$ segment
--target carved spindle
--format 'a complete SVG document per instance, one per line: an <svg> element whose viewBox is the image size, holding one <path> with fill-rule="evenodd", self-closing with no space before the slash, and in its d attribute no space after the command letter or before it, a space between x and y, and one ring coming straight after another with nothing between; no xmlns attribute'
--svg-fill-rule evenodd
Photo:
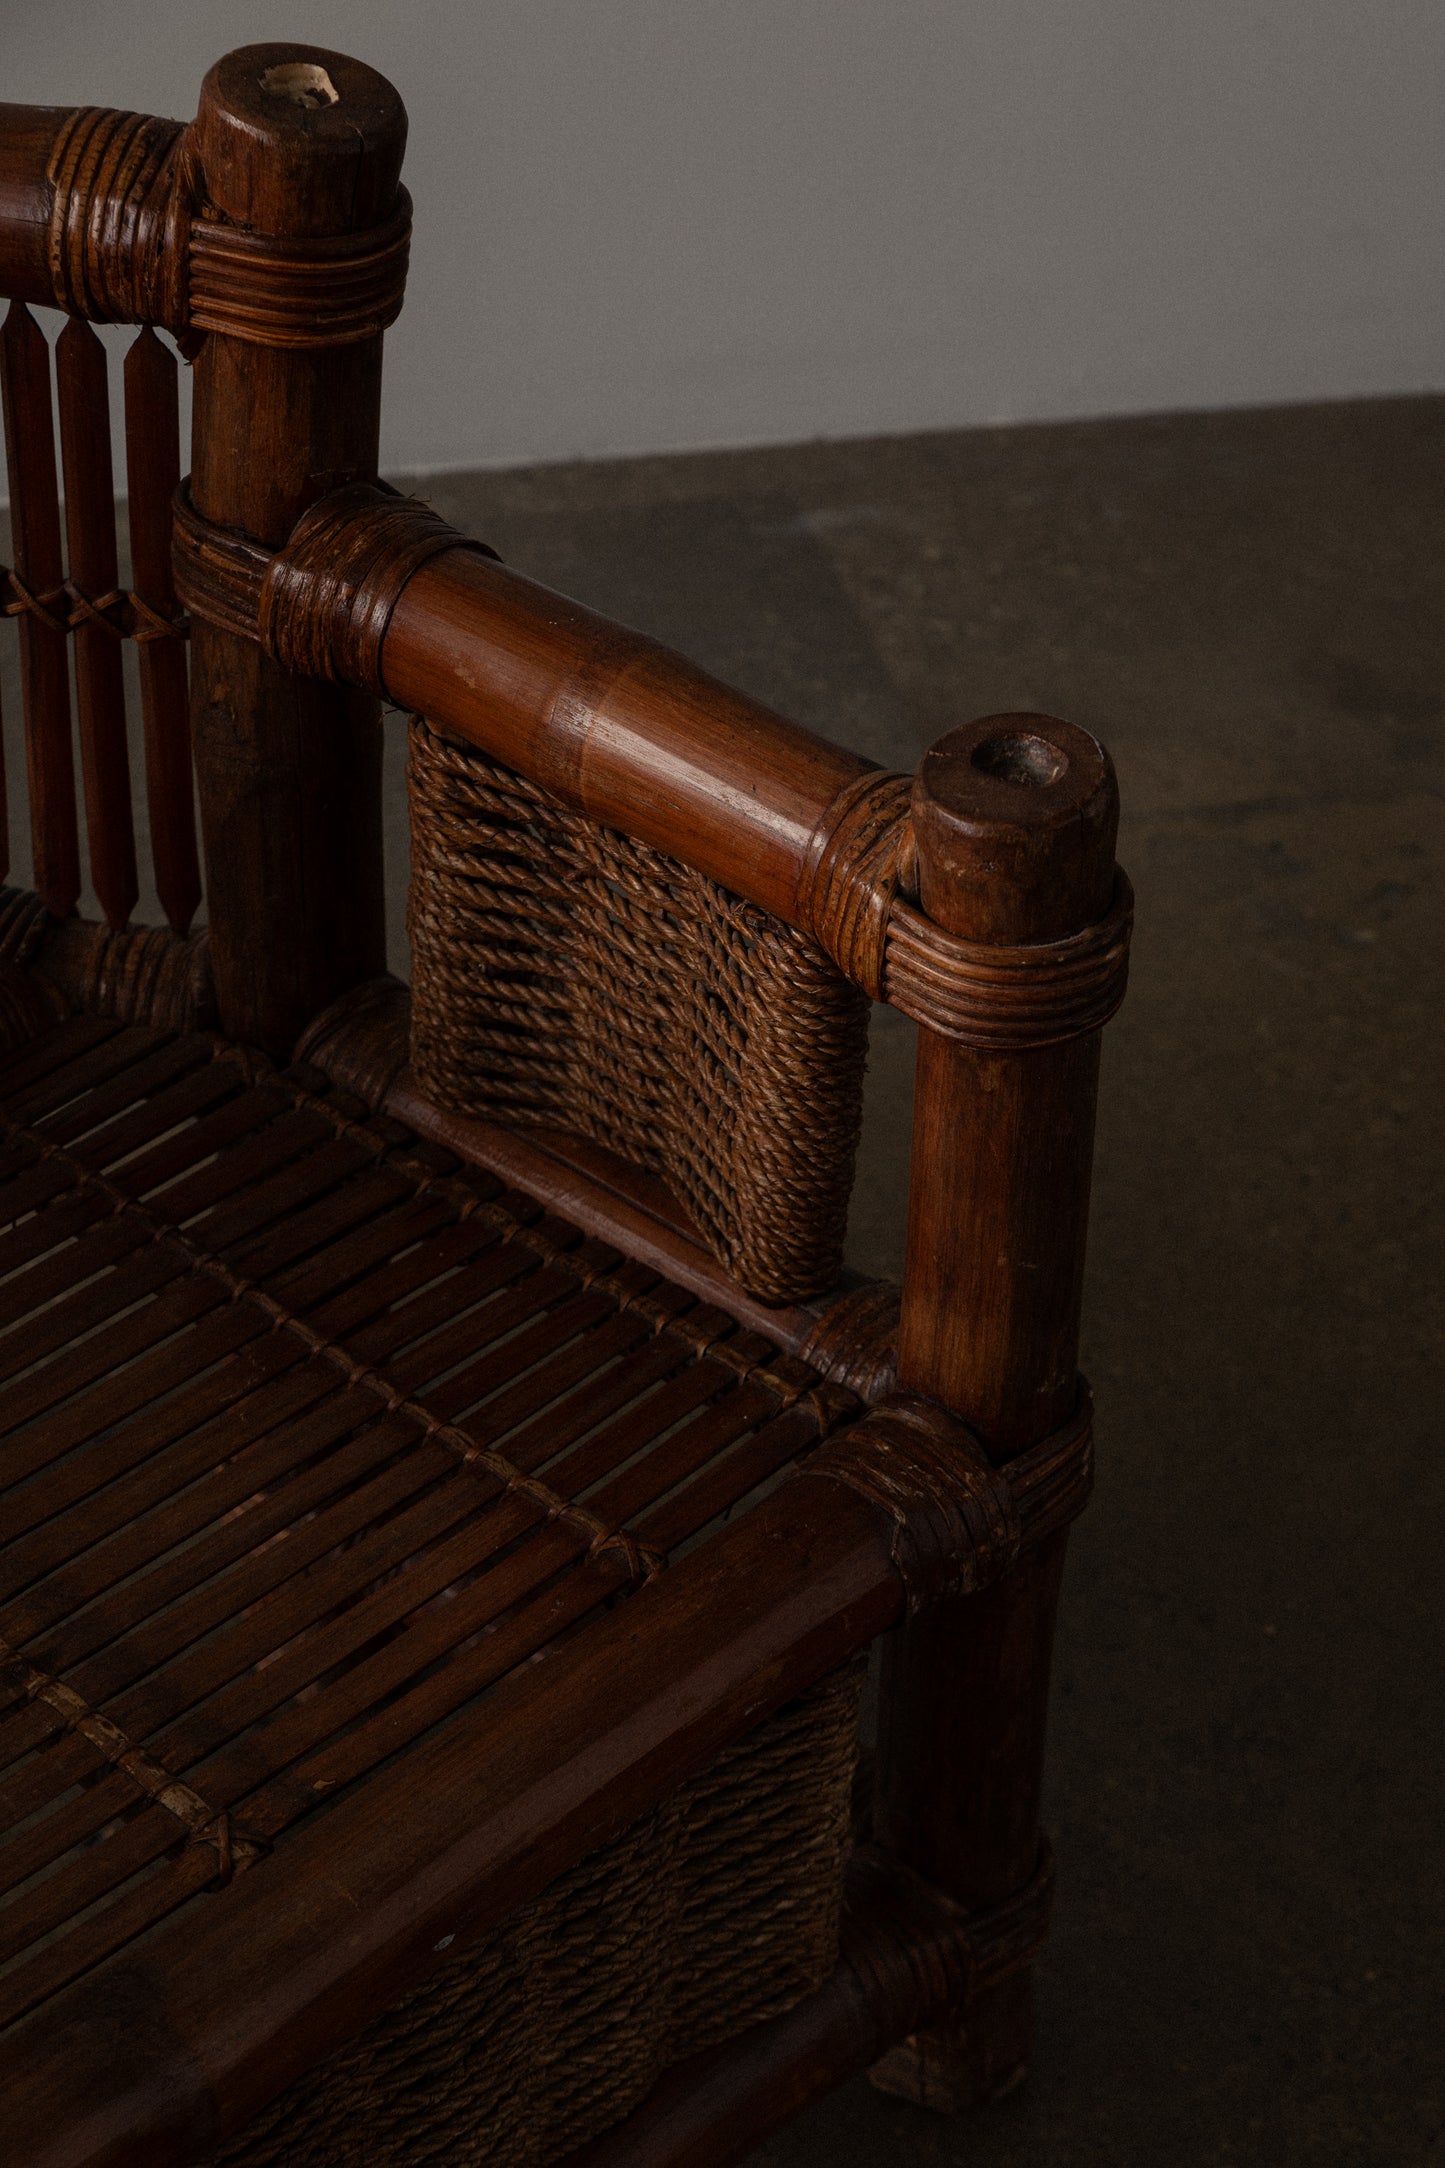
<svg viewBox="0 0 1445 2168"><path fill-rule="evenodd" d="M185 934L201 897L185 642L179 634L165 630L179 615L171 568L171 508L181 469L177 358L149 327L142 330L126 354L124 376L129 524L152 857L157 894L173 931Z"/></svg>
<svg viewBox="0 0 1445 2168"><path fill-rule="evenodd" d="M138 897L120 631L113 615L123 599L119 593L106 353L98 337L86 322L72 317L61 332L56 349L58 404L70 575L77 609L89 608L74 628L76 696L91 880L109 927L120 929L127 924Z"/></svg>
<svg viewBox="0 0 1445 2168"><path fill-rule="evenodd" d="M50 351L47 341L26 307L13 302L0 331L0 380L11 496L14 574L26 605L18 622L34 867L34 887L55 917L64 918L75 909L80 887L67 654L68 598L65 593L52 412Z"/></svg>

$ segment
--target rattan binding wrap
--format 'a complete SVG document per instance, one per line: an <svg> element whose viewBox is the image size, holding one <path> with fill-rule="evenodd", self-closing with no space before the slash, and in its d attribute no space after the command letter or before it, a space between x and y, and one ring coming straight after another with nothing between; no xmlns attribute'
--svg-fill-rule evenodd
<svg viewBox="0 0 1445 2168"><path fill-rule="evenodd" d="M483 2168L545 2168L628 2114L671 2063L788 2009L821 1983L836 1963L862 1668L856 1661L777 1715L527 1906L504 1930L447 1964L342 2052L280 2097L214 2160L214 2168Z"/></svg>
<svg viewBox="0 0 1445 2168"><path fill-rule="evenodd" d="M662 1176L686 1205L706 1240L745 1286L768 1301L799 1301L837 1280L860 1119L869 1004L812 941L671 858L568 810L542 789L415 719L410 732L412 867L409 913L413 978L412 1063L419 1084L439 1105L458 1112L575 1131Z"/></svg>
<svg viewBox="0 0 1445 2168"><path fill-rule="evenodd" d="M373 229L313 239L254 232L223 220L207 201L193 131L174 121L110 108L80 107L70 113L58 133L49 166L53 193L49 243L50 268L56 306L95 322L142 322L166 327L191 351L207 331L271 348L310 349L371 339L395 321L403 301L411 230L411 198L400 188L390 215Z"/></svg>

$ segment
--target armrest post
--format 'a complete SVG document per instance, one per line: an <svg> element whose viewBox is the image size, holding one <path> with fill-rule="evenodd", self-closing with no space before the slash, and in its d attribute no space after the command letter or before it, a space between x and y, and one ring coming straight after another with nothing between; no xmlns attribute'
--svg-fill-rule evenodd
<svg viewBox="0 0 1445 2168"><path fill-rule="evenodd" d="M379 704L367 693L286 674L248 638L198 619L192 633L192 719L206 854L211 948L222 1028L232 1036L284 1055L308 1021L340 993L384 969ZM250 46L226 57L207 75L191 140L206 202L236 228L306 244L379 226L396 205L406 114L393 86L359 62L304 46ZM303 510L321 495L377 472L381 377L381 333L343 343L281 344L210 330L196 355L192 499L207 519L277 549Z"/></svg>
<svg viewBox="0 0 1445 2168"><path fill-rule="evenodd" d="M1005 1461L1066 1422L1077 1398L1077 1343L1100 1033L1005 1052L981 1050L920 1030L908 1238L899 1351L899 1386L938 1398L970 1423L995 1461ZM878 1836L893 1853L971 1911L999 1904L1027 1883L1037 1867L1039 1802L1051 1640L1066 1535L1042 1543L1010 1576L974 1597L944 1600L885 1643L877 1807ZM1087 733L1049 717L1002 715L957 728L929 750L915 781L913 804L921 909L948 933L1000 949L1062 941L1104 918L1114 890L1117 789L1109 757ZM957 2108L1003 2091L1027 2066L1033 2016L1026 1969L964 2003L948 2021L894 2049L874 2074L885 2088L942 2108Z"/></svg>

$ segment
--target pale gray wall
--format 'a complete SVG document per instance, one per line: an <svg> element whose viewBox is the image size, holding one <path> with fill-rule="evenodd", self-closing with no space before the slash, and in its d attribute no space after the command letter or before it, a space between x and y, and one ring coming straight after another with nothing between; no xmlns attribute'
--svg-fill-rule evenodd
<svg viewBox="0 0 1445 2168"><path fill-rule="evenodd" d="M393 77L409 105L417 233L409 308L391 338L385 457L391 467L452 466L1166 408L1421 390L1445 383L1439 140L1445 58L1443 0L410 0L0 0L0 97L51 102L104 102L189 115L203 70L225 48L267 37L302 38L355 52Z"/></svg>

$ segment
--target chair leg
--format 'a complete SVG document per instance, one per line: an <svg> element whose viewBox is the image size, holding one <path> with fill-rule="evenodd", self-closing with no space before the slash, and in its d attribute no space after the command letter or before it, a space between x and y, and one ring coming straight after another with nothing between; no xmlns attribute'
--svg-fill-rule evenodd
<svg viewBox="0 0 1445 2168"><path fill-rule="evenodd" d="M933 1397L965 1418L995 1463L1003 1463L1067 1423L1078 1403L1077 1342L1100 1032L1048 1006L1070 938L1102 924L1116 895L1117 791L1109 758L1089 735L1050 717L1005 715L962 726L930 749L914 783L912 814L922 912L963 944L963 964L1000 999L982 1022L920 1030L898 1386ZM950 2111L996 2096L1020 2078L1029 2060L1033 2003L1028 1962L1039 1939L1040 1793L1052 1634L1066 1541L1062 1532L1024 1555L1010 1575L974 1596L945 1599L896 1632L885 1647L875 1817L879 1842L969 1914L1019 1904L1019 1937L971 1981L950 2019L894 2048L873 2073L883 2088Z"/></svg>
<svg viewBox="0 0 1445 2168"><path fill-rule="evenodd" d="M1039 1809L1052 1636L1068 1531L1062 1531L1026 1555L1014 1573L975 1596L944 1602L890 1636L884 1645L875 1826L880 1845L972 1912L1001 1906L1032 1882L1040 1860ZM949 2113L980 2104L1005 2092L1024 2075L1031 2053L1033 2016L1032 1969L1026 1962L1003 1978L979 1985L944 2022L897 2044L873 2069L879 2088Z"/></svg>

